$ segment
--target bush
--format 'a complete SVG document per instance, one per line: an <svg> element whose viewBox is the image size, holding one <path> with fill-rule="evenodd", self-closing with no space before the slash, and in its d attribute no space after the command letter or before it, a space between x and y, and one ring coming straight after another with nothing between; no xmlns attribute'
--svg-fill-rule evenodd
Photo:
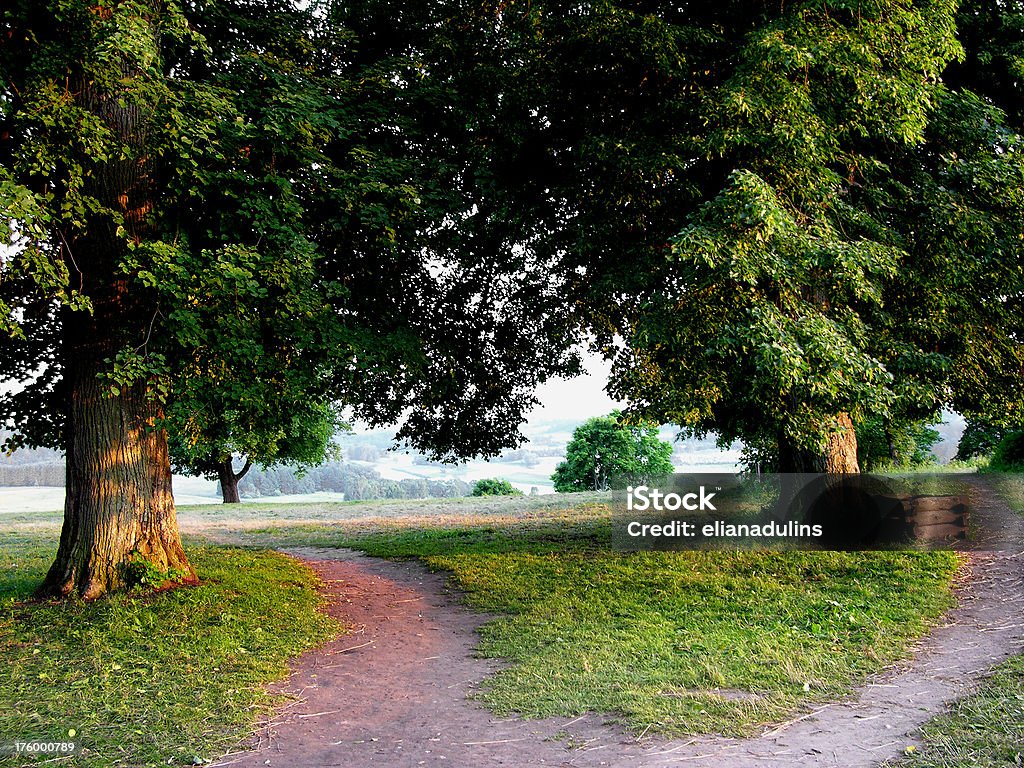
<svg viewBox="0 0 1024 768"><path fill-rule="evenodd" d="M479 479L474 485L471 495L476 497L487 496L510 496L523 495L522 492L513 487L509 481L498 478Z"/></svg>
<svg viewBox="0 0 1024 768"><path fill-rule="evenodd" d="M1024 472L1024 430L1007 435L998 445L993 453L991 461L988 467L989 471L1008 472Z"/></svg>
<svg viewBox="0 0 1024 768"><path fill-rule="evenodd" d="M975 419L968 419L964 431L958 444L958 450L954 460L967 462L982 457L986 458L991 457L998 445L1007 435L1007 430L1000 426L986 421Z"/></svg>

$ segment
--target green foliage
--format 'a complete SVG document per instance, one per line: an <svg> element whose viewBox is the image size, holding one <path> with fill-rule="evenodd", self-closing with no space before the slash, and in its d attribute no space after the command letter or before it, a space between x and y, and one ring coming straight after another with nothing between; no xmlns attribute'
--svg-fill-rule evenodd
<svg viewBox="0 0 1024 768"><path fill-rule="evenodd" d="M821 451L826 435L839 429L836 415L846 413L861 421L868 412L887 419L910 408L935 408L941 395L914 371L929 372L928 353L901 343L899 360L892 360L893 344L872 327L886 324L886 288L908 261L904 242L862 188L886 172L886 148L911 148L923 142L931 103L940 96L934 83L945 65L958 54L952 19L954 3L939 2L916 6L877 5L856 14L837 3L820 7L797 3L758 19L753 33L733 41L737 65L714 72L704 107L714 127L695 141L730 172L721 187L689 209L647 307L630 335L631 364L621 363L619 392L640 398L655 417L681 423L700 433L715 430L725 440L781 440L803 451Z"/></svg>
<svg viewBox="0 0 1024 768"><path fill-rule="evenodd" d="M149 590L163 587L177 583L187 576L188 572L173 569L163 570L139 553L136 553L122 566L125 572L125 582L129 588L138 588Z"/></svg>
<svg viewBox="0 0 1024 768"><path fill-rule="evenodd" d="M471 496L510 496L523 495L521 491L513 487L511 483L507 480L499 478L490 478L476 481L472 489Z"/></svg>
<svg viewBox="0 0 1024 768"><path fill-rule="evenodd" d="M932 447L940 440L940 433L925 422L919 422L907 424L893 424L876 417L870 417L857 425L858 460L863 471L877 471L893 469L907 469L937 463L931 451Z"/></svg>
<svg viewBox="0 0 1024 768"><path fill-rule="evenodd" d="M266 684L287 676L289 660L341 631L337 624L320 612L314 573L281 555L218 547L193 549L190 554L202 585L143 595L130 593L91 602L48 603L24 602L43 577L53 552L38 535L5 534L0 546L5 569L0 584L0 649L6 662L0 672L0 702L5 714L0 724L0 741L12 741L28 737L60 741L72 727L85 750L74 763L85 766L192 764L194 758L213 761L250 734L257 721L272 710Z"/></svg>
<svg viewBox="0 0 1024 768"><path fill-rule="evenodd" d="M592 418L574 430L573 437L567 447L565 460L558 465L552 478L556 492L567 492L621 488L673 472L671 443L659 439L656 426L650 423L632 424L624 420L622 414L617 411L607 416Z"/></svg>
<svg viewBox="0 0 1024 768"><path fill-rule="evenodd" d="M1004 76L987 101L942 81L946 73L1014 72L1020 48L1017 4L933 2L852 4L845 2L629 4L606 2L573 5L550 0L483 9L465 19L465 39L452 41L448 73L464 92L487 94L482 82L500 83L501 101L481 97L471 107L494 159L487 180L499 190L516 181L516 200L500 197L502 214L547 221L546 234L536 239L565 283L564 295L599 350L614 360L612 391L645 417L734 441L784 445L789 452L820 453L846 423L873 415L895 423L914 423L954 404L963 412L1019 412L1023 398L1019 325L1022 163L1010 107L1019 100L1019 78ZM498 62L488 55L495 34L509 53ZM966 52L957 40L958 23L973 47ZM500 12L500 32L487 22Z"/></svg>
<svg viewBox="0 0 1024 768"><path fill-rule="evenodd" d="M988 466L988 471L1005 472L1024 472L1024 432L1014 431L1005 436L997 446L993 452L991 460Z"/></svg>
<svg viewBox="0 0 1024 768"><path fill-rule="evenodd" d="M959 443L955 460L967 462L974 459L990 457L996 448L1006 435L1006 429L984 420L974 419L968 419Z"/></svg>
<svg viewBox="0 0 1024 768"><path fill-rule="evenodd" d="M968 92L944 94L935 107L924 145L899 165L910 170L889 188L893 194L875 198L880 203L894 206L888 218L904 239L909 257L889 291L890 317L882 338L900 355L890 357L889 368L902 374L906 360L902 353L910 343L931 352L905 374L905 401L918 409L916 416L926 409L920 386L947 388L947 406L965 416L1010 425L1021 421L1023 389L1017 372L1024 361L1024 346L1020 345L1021 318L1020 230L1024 223L1024 167L1020 139L1000 109Z"/></svg>
<svg viewBox="0 0 1024 768"><path fill-rule="evenodd" d="M217 481L219 470L225 462L231 462L235 455L241 455L247 465L257 465L265 469L278 464L291 465L301 472L335 457L338 449L334 439L337 430L343 425L335 408L306 401L300 392L294 393L295 400L271 402L264 407L248 412L232 407L224 401L225 392L215 388L202 390L202 397L208 402L216 401L226 409L218 412L204 411L200 420L193 411L185 414L183 401L175 401L165 422L170 432L170 446L172 465L176 472L187 475L199 475Z"/></svg>
<svg viewBox="0 0 1024 768"><path fill-rule="evenodd" d="M258 461L310 461L313 454L284 443L317 442L327 409L339 402L370 423L405 422L399 436L442 458L494 453L522 439L518 431L538 381L575 368L562 299L548 287L545 263L521 263L524 235L485 200L491 189L462 183L486 176L487 161L445 74L429 75L428 61L444 61L446 39L456 22L435 24L434 9L414 7L396 23L391 7L323 2L300 8L289 2L94 3L71 0L42 8L20 1L0 12L5 44L0 54L0 191L6 217L1 238L17 247L0 265L0 330L0 376L24 385L0 401L0 420L18 426L12 444L62 446L65 425L67 329L92 328L110 335L96 367L109 379L111 395L137 385L163 401L179 467L201 472L212 457L243 453ZM116 188L125 168L147 168L144 183L129 192ZM61 305L84 311L92 302L101 316L62 311ZM455 212L486 208L490 214L462 219ZM460 107L442 120L434 120L449 103Z"/></svg>
<svg viewBox="0 0 1024 768"><path fill-rule="evenodd" d="M336 400L372 424L404 421L398 436L438 458L494 453L522 438L519 429L539 380L579 370L571 348L586 335L614 362L612 389L641 417L752 444L819 453L847 419L915 423L950 405L967 415L1020 421L1024 406L1020 255L1024 208L1019 4L986 0L851 4L846 0L653 4L536 0L472 5L364 3L211 2L98 5L72 0L41 10L23 0L2 11L6 40L0 59L0 193L10 225L0 237L18 246L0 270L0 361L4 375L26 386L0 402L0 417L20 426L22 442L57 445L63 428L62 329L70 317L126 280L135 310L109 325L124 330L104 355L114 388L140 382L168 399L167 424L180 436L183 465L200 454L249 452L248 443L271 447ZM138 160L150 164L158 187L141 225L99 181ZM79 76L108 104L131 105L145 130L120 130L80 97ZM111 246L82 272L78 263L91 236Z"/></svg>
<svg viewBox="0 0 1024 768"><path fill-rule="evenodd" d="M965 49L964 59L950 66L943 75L950 87L960 90L969 90L998 105L1006 114L1017 131L1024 125L1024 92L1021 88L1021 77L1024 72L1024 40L1020 34L1024 24L1024 6L1017 0L1002 2L991 0L961 0L958 6L957 22L958 36Z"/></svg>

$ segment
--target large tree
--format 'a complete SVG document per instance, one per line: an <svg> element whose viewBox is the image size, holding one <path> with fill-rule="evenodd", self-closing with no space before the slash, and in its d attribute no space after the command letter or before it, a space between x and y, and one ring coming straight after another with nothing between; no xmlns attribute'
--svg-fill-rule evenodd
<svg viewBox="0 0 1024 768"><path fill-rule="evenodd" d="M503 8L500 27L505 63L503 109L515 118L493 132L492 147L505 141L522 189L550 202L534 211L549 221L545 247L568 284L567 297L598 348L615 360L611 391L654 420L770 447L784 471L858 471L855 424L873 418L896 424L927 419L945 405L988 412L1019 409L1021 400L1020 293L1020 151L996 96L988 102L942 77L967 81L960 66L986 61L1016 88L1017 54L1011 33L1017 4L977 3L969 18L1000 17L998 41L965 56L955 34L966 18L950 0L905 3L791 2L776 5L738 1L718 3L532 3Z"/></svg>
<svg viewBox="0 0 1024 768"><path fill-rule="evenodd" d="M855 421L870 415L885 417L898 407L903 389L914 389L924 408L937 408L941 395L934 388L922 393L917 371L927 366L928 352L910 343L898 347L900 372L887 363L892 351L873 327L887 309L883 288L898 275L905 258L898 233L885 226L885 210L863 204L862 186L880 175L890 149L921 143L942 68L957 53L950 2L914 4L878 3L852 9L838 3L796 3L765 12L751 32L724 43L732 54L720 62L701 109L710 128L696 139L695 168L716 164L728 177L682 218L656 283L648 288L648 306L630 324L627 340L631 353L619 364L623 392L633 392L644 408L699 432L716 431L724 440L772 441L781 471L858 472Z"/></svg>
<svg viewBox="0 0 1024 768"><path fill-rule="evenodd" d="M461 152L462 133L422 129L420 115L443 99L448 82L427 77L415 59L431 42L374 47L372 31L349 23L347 5L231 2L26 0L4 6L0 31L0 193L8 225L0 235L11 245L0 271L1 322L10 333L0 346L3 376L21 387L2 401L2 415L18 432L12 444L54 445L66 450L68 490L60 549L44 585L46 593L96 596L125 582L125 562L140 558L187 579L191 572L176 531L166 427L213 440L217 415L189 409L202 402L249 417L257 412L287 421L296 409L274 406L303 392L317 408L337 399L372 421L405 421L402 436L444 457L493 452L515 442L536 381L573 365L556 333L531 334L550 318L527 279L482 282L452 239L480 243L479 251L508 254L511 237L451 214L480 208L479 192L456 183L486 160ZM426 145L439 146L459 162L427 165Z"/></svg>
<svg viewBox="0 0 1024 768"><path fill-rule="evenodd" d="M125 367L142 360L158 366L160 359L147 354L148 334L159 306L153 293L134 283L124 265L135 247L158 239L159 149L173 133L191 134L185 118L172 109L180 97L163 71L164 37L186 35L184 19L155 3L66 3L49 7L27 2L5 8L0 72L3 82L3 176L1 193L7 218L4 239L17 238L18 254L4 263L5 322L12 336L4 345L4 373L20 376L25 388L5 400L16 428L26 442L58 444L65 449L67 466L65 520L57 559L46 578L46 591L59 594L75 591L92 598L125 579L124 563L140 556L164 571L192 574L179 538L174 509L166 434L162 429L158 374L125 377Z"/></svg>

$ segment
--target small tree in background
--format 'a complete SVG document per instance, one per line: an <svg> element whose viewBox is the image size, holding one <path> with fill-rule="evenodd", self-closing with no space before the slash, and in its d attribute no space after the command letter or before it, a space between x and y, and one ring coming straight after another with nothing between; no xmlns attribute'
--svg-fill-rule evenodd
<svg viewBox="0 0 1024 768"><path fill-rule="evenodd" d="M281 464L301 469L319 465L336 455L337 451L332 439L339 428L345 428L333 406L317 403L306 403L297 399L266 405L265 412L272 420L262 419L257 412L245 415L234 409L213 410L215 418L203 421L193 417L202 411L193 411L189 419L176 420L172 417L178 410L172 410L169 444L173 469L179 473L218 481L224 503L240 503L239 483L254 464L265 468ZM240 458L243 467L236 471L234 465L236 456ZM211 394L218 394L218 389L206 390Z"/></svg>
<svg viewBox="0 0 1024 768"><path fill-rule="evenodd" d="M488 496L515 496L524 495L507 480L500 478L479 479L475 484L470 495L477 497Z"/></svg>
<svg viewBox="0 0 1024 768"><path fill-rule="evenodd" d="M605 490L674 472L671 461L672 445L658 437L657 427L650 423L635 425L624 422L620 412L616 411L606 416L592 418L576 429L567 448L566 459L557 466L552 478L556 492L569 492L591 490Z"/></svg>

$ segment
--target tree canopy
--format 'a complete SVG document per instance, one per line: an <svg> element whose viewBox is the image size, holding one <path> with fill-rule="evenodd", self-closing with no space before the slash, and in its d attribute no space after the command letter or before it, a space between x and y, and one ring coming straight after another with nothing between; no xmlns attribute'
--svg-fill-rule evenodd
<svg viewBox="0 0 1024 768"><path fill-rule="evenodd" d="M935 416L943 406L1020 420L1024 363L1020 339L1022 167L1015 125L1020 89L1019 3L891 2L799 2L771 5L738 1L710 4L530 2L502 16L508 62L506 103L524 105L518 124L511 120L498 136L512 136L521 177L520 188L549 202L532 210L549 218L547 246L581 326L614 363L611 391L642 417L771 447L784 470L857 471L856 425L872 418L903 424Z"/></svg>
<svg viewBox="0 0 1024 768"><path fill-rule="evenodd" d="M0 322L8 333L0 343L0 372L19 387L0 401L0 417L15 430L11 444L60 446L68 457L68 488L62 544L45 589L94 596L122 582L120 564L139 555L161 570L189 572L174 521L166 427L188 447L264 443L338 401L372 423L403 421L400 437L442 458L494 453L521 440L519 428L538 381L575 366L549 292L538 294L536 268L496 272L520 235L501 231L501 216L477 217L488 201L471 180L486 174L488 158L465 148L478 138L457 116L439 122L451 83L426 69L423 61L442 62L443 35L417 22L414 38L384 38L388 21L378 12L337 3L157 2L68 2L40 5L25 1L6 5L0 16L5 43L0 54L0 195L8 223L0 236L12 248L0 268ZM101 539L110 549L98 558L92 543Z"/></svg>
<svg viewBox="0 0 1024 768"><path fill-rule="evenodd" d="M9 445L59 445L69 459L65 529L47 590L95 595L119 583L120 564L139 555L161 569L188 573L174 518L166 428L188 448L225 454L230 445L279 446L281 435L315 436L316 415L338 402L372 424L400 423L399 438L439 459L495 454L516 443L537 382L579 369L574 347L585 339L614 362L611 393L630 402L631 415L769 448L783 469L857 470L856 425L915 423L946 407L1010 426L1024 420L1022 311L1021 2L981 0L724 2L385 2L198 0L12 0L0 14L0 202L7 217L0 241L0 377L18 388L0 399L0 419L15 430ZM99 559L91 543L117 542Z"/></svg>

